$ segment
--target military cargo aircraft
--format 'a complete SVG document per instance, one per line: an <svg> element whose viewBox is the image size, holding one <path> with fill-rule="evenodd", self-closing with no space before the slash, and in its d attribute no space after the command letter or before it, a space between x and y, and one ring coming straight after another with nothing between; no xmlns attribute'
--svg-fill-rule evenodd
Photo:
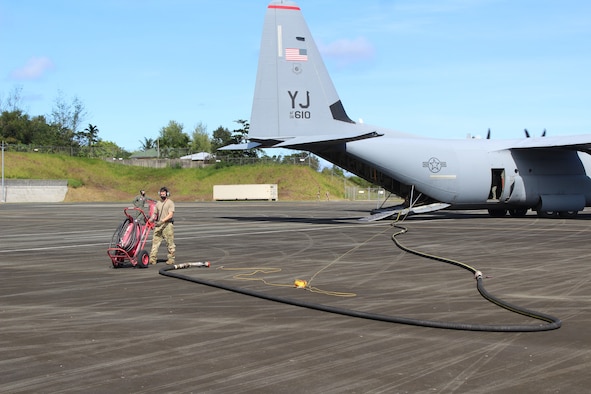
<svg viewBox="0 0 591 394"><path fill-rule="evenodd" d="M430 139L353 121L347 115L299 7L295 2L275 0L268 5L264 22L248 141L244 144L231 145L221 149L284 148L308 151L405 199L404 205L374 216L377 220L398 212L427 212L442 209L487 209L491 216L524 216L530 209L542 216L572 217L591 204L591 135L555 136L530 137L527 131L525 138L508 140L482 139Z"/></svg>

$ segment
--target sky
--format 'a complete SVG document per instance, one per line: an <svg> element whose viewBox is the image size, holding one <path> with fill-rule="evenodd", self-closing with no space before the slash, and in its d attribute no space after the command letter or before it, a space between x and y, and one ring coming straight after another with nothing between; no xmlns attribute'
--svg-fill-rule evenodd
<svg viewBox="0 0 591 394"><path fill-rule="evenodd" d="M531 134L566 135L591 133L591 1L583 0L299 0L301 8L350 119L427 137L448 138L484 137L490 127L492 138L522 138L526 128ZM172 120L181 123L189 136L197 125L203 125L210 134L221 125L231 131L240 127L236 120L249 120L256 73L263 20L269 0L0 0L0 99L2 104L16 88L21 90L21 108L31 116L50 114L58 96L70 103L77 97L88 112L83 125L97 125L100 139L110 141L130 151L138 150L146 138L157 139L160 130Z"/></svg>

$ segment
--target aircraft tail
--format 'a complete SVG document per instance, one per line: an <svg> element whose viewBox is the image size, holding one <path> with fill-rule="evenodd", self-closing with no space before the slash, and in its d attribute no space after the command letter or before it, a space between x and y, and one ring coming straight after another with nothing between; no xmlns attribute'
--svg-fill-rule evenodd
<svg viewBox="0 0 591 394"><path fill-rule="evenodd" d="M264 22L257 76L249 132L250 147L281 147L301 149L317 144L329 144L340 143L378 136L376 131L362 124L357 124L348 117L336 91L299 7L295 2L284 0L274 0L268 6Z"/></svg>

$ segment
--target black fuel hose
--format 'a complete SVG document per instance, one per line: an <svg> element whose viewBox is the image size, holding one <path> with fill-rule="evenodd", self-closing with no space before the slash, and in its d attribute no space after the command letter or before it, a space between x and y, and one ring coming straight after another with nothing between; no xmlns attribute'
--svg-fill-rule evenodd
<svg viewBox="0 0 591 394"><path fill-rule="evenodd" d="M133 221L128 218L126 218L120 225L115 232L112 238L111 248L116 247L124 250L129 253L131 253L138 243L140 235L140 223L137 221Z"/></svg>
<svg viewBox="0 0 591 394"><path fill-rule="evenodd" d="M514 306L495 297L486 292L482 283L482 276L477 276L477 288L481 295L488 300L500 306L513 312L546 322L547 324L513 325L500 325L478 324L424 320L371 313L298 300L294 299L270 295L263 292L237 287L182 274L174 271L186 268L190 268L192 264L179 264L161 268L158 274L241 294L300 307L347 316L386 322L434 328L474 331L499 332L526 332L547 331L557 329L561 326L561 320L552 316ZM405 233L407 229L396 225L401 231L394 234L392 238L398 247L410 253L455 265L464 266L460 263L439 257L432 256L412 250L403 246L396 240L396 236ZM475 275L478 271L474 270Z"/></svg>
<svg viewBox="0 0 591 394"><path fill-rule="evenodd" d="M120 241L124 230L128 224L129 223L129 219L125 218L123 221L117 228L113 234L112 238L111 239L110 248L120 247L119 246Z"/></svg>
<svg viewBox="0 0 591 394"><path fill-rule="evenodd" d="M494 296L485 289L481 272L466 264L454 260L432 255L411 249L401 244L396 237L407 232L407 228L394 224L393 226L401 230L392 235L392 239L399 248L409 253L422 257L458 266L471 272L474 276L477 282L477 289L483 298L496 305L512 312L548 323L549 324L523 325L486 325L482 326L493 328L480 331L512 331L516 332L531 331L545 331L557 329L561 327L562 323L560 319L553 316L514 305L499 298ZM495 329L502 326L501 330Z"/></svg>

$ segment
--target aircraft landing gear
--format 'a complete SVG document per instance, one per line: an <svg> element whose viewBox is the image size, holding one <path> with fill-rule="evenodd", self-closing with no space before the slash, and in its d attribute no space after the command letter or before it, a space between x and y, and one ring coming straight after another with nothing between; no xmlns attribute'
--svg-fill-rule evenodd
<svg viewBox="0 0 591 394"><path fill-rule="evenodd" d="M512 208L514 209L509 209L509 212L510 216L515 217L525 217L527 213L528 209L529 208Z"/></svg>
<svg viewBox="0 0 591 394"><path fill-rule="evenodd" d="M491 217L496 217L498 218L506 216L507 212L508 212L511 217L525 217L527 213L528 209L529 208L520 208L502 209L499 208L495 209L488 209L488 212Z"/></svg>
<svg viewBox="0 0 591 394"><path fill-rule="evenodd" d="M562 211L560 212L559 213L559 217L564 218L574 218L578 215L578 211Z"/></svg>
<svg viewBox="0 0 591 394"><path fill-rule="evenodd" d="M578 211L537 211L537 215L540 217L545 218L574 218L578 215Z"/></svg>
<svg viewBox="0 0 591 394"><path fill-rule="evenodd" d="M506 216L507 210L505 209L488 209L488 212L491 217L495 217L497 218Z"/></svg>

